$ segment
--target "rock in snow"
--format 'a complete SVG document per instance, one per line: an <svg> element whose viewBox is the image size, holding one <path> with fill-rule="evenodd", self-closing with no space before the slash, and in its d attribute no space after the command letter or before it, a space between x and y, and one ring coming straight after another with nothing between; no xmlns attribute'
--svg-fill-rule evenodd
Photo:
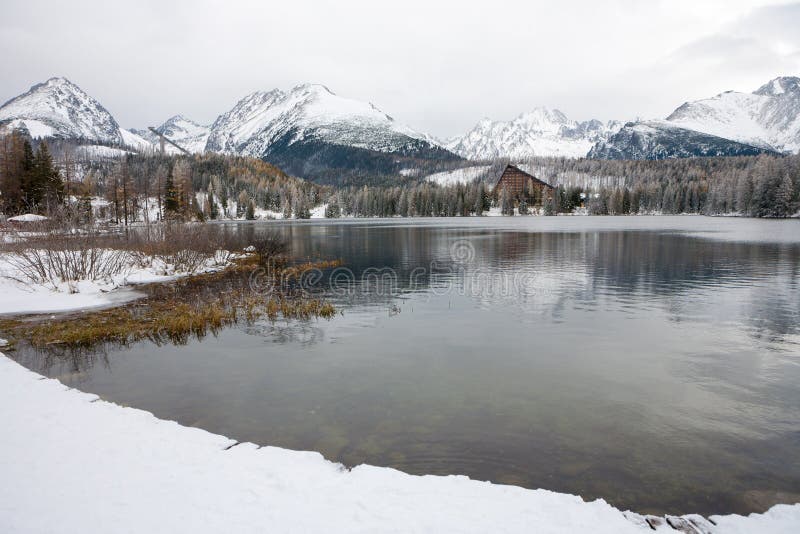
<svg viewBox="0 0 800 534"><path fill-rule="evenodd" d="M39 376L0 354L0 424L4 430L0 451L0 531L17 533L50 532L90 534L96 532L331 532L434 532L643 533L652 531L641 515L620 512L601 500L586 502L576 496L475 481L462 476L413 476L391 469L361 465L350 470L325 460L320 454L257 446L155 418L152 414L98 400L98 396L63 387L59 381ZM794 533L800 528L800 506L777 505L764 515L714 517L713 533Z"/></svg>
<svg viewBox="0 0 800 534"><path fill-rule="evenodd" d="M618 132L611 136L605 141L598 143L588 154L588 158L603 159L649 159L653 160L673 158L731 156L751 156L771 151L764 148L746 144L675 125L668 121L644 121L627 124Z"/></svg>

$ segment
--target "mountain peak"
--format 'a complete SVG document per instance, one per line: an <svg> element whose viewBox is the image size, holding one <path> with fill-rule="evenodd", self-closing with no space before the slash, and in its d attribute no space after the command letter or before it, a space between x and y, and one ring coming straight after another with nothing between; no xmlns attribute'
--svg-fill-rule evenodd
<svg viewBox="0 0 800 534"><path fill-rule="evenodd" d="M294 87L291 91L293 93L302 93L323 94L327 94L333 96L337 95L326 86L322 84L316 83L304 83Z"/></svg>
<svg viewBox="0 0 800 534"><path fill-rule="evenodd" d="M176 114L165 121L165 125L166 123L181 122L193 122L181 114Z"/></svg>
<svg viewBox="0 0 800 534"><path fill-rule="evenodd" d="M207 127L202 125L195 121L181 114L178 114L171 117L164 122L159 128L160 129L164 128L168 126L176 126L180 125L182 127L203 128L207 129Z"/></svg>
<svg viewBox="0 0 800 534"><path fill-rule="evenodd" d="M108 143L123 144L123 137L119 125L107 110L75 84L63 77L54 77L33 86L26 92L10 100L0 108L0 124L4 124L9 128L26 130L33 137L80 138Z"/></svg>
<svg viewBox="0 0 800 534"><path fill-rule="evenodd" d="M65 85L77 87L78 86L65 77L60 76L56 76L50 78L44 82L45 85L56 86L61 86Z"/></svg>
<svg viewBox="0 0 800 534"><path fill-rule="evenodd" d="M795 92L800 93L800 77L788 76L783 77L779 77L772 80L755 91L754 94L765 96L778 96L786 93Z"/></svg>

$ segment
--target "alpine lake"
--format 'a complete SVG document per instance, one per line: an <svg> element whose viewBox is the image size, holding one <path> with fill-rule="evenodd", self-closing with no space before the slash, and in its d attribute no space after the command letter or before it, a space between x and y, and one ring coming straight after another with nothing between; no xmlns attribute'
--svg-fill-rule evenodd
<svg viewBox="0 0 800 534"><path fill-rule="evenodd" d="M332 319L240 321L215 333L177 343L136 342L128 346L107 345L76 351L21 348L8 354L33 370L113 402L150 411L159 417L257 444L316 451L349 467L363 463L391 467L413 474L465 475L475 479L576 494L642 513L744 513L765 510L774 503L800 501L800 222L690 216L663 217L516 217L223 223L226 230L251 236L277 231L289 241L295 259L341 259L341 267L318 271L305 282L304 290L335 305L337 313Z"/></svg>

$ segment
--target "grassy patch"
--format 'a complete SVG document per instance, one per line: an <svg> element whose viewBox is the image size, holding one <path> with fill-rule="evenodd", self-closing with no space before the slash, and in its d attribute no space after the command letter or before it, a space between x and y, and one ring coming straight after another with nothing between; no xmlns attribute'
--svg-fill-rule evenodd
<svg viewBox="0 0 800 534"><path fill-rule="evenodd" d="M257 255L238 260L229 268L223 271L188 277L169 284L154 284L147 286L148 298L120 307L39 320L0 319L0 330L11 342L22 341L36 348L58 347L71 348L88 348L101 343L111 343L124 346L138 341L149 340L159 344L166 343L185 344L191 337L202 338L209 334L216 335L222 328L242 322L252 323L261 319L275 321L281 318L307 320L318 318L330 319L338 313L333 305L321 299L311 297L301 291L290 292L282 282L288 278L299 279L310 269L323 269L339 266L337 261L312 262L290 267L283 266L273 267L274 273L265 282L275 286L266 292L262 284L256 292L251 283L251 274L262 267Z"/></svg>

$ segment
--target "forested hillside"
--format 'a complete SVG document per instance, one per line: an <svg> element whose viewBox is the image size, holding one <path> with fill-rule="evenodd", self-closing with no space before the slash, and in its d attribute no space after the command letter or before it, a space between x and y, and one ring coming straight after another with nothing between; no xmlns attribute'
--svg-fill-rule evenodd
<svg viewBox="0 0 800 534"><path fill-rule="evenodd" d="M343 185L320 185L291 176L276 166L256 158L208 153L191 155L135 154L111 147L81 145L62 140L34 141L15 132L0 139L0 204L6 217L29 212L53 216L62 213L83 218L97 217L119 223L154 222L165 219L191 220L281 218L309 218L315 207L319 216L456 216L483 215L493 207L498 213L508 215L532 213L545 214L581 212L593 214L733 214L758 217L790 217L798 213L800 190L800 156L763 155L746 157L691 158L658 161L534 158L518 164L525 170L556 187L553 195L526 194L511 196L493 190L494 181L508 160L491 160L467 168L460 162L440 162L460 182L397 174L394 180L385 177L371 185L350 185L346 177L331 182ZM106 157L97 157L100 149L109 151Z"/></svg>

